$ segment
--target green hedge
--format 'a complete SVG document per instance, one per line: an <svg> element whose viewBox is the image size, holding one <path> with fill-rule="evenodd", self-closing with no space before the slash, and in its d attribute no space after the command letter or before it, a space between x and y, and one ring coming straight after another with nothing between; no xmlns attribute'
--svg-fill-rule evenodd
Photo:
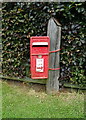
<svg viewBox="0 0 86 120"><path fill-rule="evenodd" d="M2 32L3 52L3 73L4 75L13 76L17 77L22 78L26 76L30 76L30 69L29 71L30 66L30 53L29 49L30 37L33 36L46 36L47 34L47 27L48 21L52 16L56 18L61 23L62 27L61 48L62 48L61 55L61 60L60 64L61 68L61 75L59 80L63 82L69 82L83 86L85 86L86 82L85 77L85 54L86 56L85 47L85 33L86 28L85 23L86 19L85 7L86 3L78 3L74 2L66 3L51 3L45 2L37 3L39 2L31 3L20 3L16 2L10 3L3 3L2 6L2 14L3 12L2 19ZM28 70L29 72L27 73Z"/></svg>

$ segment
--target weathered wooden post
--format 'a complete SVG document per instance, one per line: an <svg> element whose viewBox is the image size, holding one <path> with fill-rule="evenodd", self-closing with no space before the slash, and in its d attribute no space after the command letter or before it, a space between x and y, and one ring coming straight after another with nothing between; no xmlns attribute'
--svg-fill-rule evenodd
<svg viewBox="0 0 86 120"><path fill-rule="evenodd" d="M48 23L47 36L51 37L50 38L50 51L54 51L60 49L61 34L61 25L55 18L51 18ZM47 80L46 89L46 90L48 94L52 94L56 93L59 89L59 79L58 81L59 78L60 70L49 70L49 79ZM60 65L59 64L60 59L59 50L58 52L50 53L49 60L49 68L59 68Z"/></svg>

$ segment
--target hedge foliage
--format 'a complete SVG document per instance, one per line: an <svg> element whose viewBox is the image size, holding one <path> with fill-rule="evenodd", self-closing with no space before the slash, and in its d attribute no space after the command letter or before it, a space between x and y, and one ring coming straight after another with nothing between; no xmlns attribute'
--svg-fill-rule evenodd
<svg viewBox="0 0 86 120"><path fill-rule="evenodd" d="M45 2L37 3L39 2L31 3L20 3L16 2L10 3L11 2L7 3L3 3L2 6L2 32L3 52L3 74L6 75L22 78L26 76L30 76L30 72L29 68L30 62L30 53L29 49L30 37L33 36L46 36L47 34L47 27L48 21L52 16L56 18L60 22L62 26L61 47L62 48L61 55L61 60L60 64L61 68L61 76L59 80L65 82L69 82L85 86L86 82L85 77L85 54L86 56L85 47L85 37L86 27L85 29L86 15L85 8L86 4L84 3L78 3L74 2L66 3L51 3Z"/></svg>

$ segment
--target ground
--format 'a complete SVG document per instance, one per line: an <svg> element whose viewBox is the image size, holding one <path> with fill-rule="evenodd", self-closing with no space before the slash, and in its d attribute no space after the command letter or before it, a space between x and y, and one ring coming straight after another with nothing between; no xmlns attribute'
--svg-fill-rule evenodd
<svg viewBox="0 0 86 120"><path fill-rule="evenodd" d="M84 95L85 94L81 93L82 94L74 92L62 91L59 92L55 95L47 95L45 91L45 87L44 85L36 84L25 84L21 82L13 82L3 81L1 82L2 84L2 117L5 118L84 118Z"/></svg>

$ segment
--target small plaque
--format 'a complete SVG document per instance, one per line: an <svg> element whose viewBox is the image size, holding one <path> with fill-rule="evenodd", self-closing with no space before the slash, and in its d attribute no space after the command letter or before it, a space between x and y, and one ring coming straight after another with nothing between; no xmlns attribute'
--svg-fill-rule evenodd
<svg viewBox="0 0 86 120"><path fill-rule="evenodd" d="M43 72L44 70L44 59L43 58L41 59L37 58L36 61L36 72Z"/></svg>

